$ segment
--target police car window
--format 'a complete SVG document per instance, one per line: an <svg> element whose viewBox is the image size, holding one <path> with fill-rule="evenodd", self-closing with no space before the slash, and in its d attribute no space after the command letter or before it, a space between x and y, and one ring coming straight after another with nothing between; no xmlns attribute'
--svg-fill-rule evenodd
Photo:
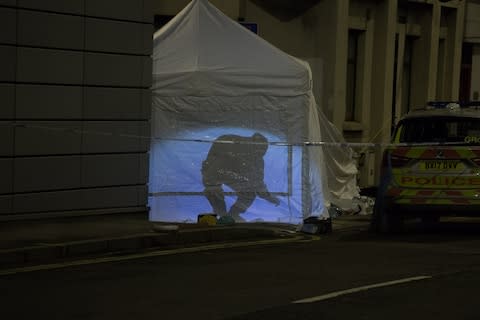
<svg viewBox="0 0 480 320"><path fill-rule="evenodd" d="M480 119L473 118L451 117L429 117L427 118L418 118L406 119L399 125L400 135L400 143L407 143L442 142L457 142L462 143L474 141L478 141L478 139L471 139L472 136L480 138Z"/></svg>

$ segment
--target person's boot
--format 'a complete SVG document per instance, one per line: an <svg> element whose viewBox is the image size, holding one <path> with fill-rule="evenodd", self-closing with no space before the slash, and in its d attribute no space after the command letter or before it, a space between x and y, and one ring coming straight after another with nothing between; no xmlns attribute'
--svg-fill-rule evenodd
<svg viewBox="0 0 480 320"><path fill-rule="evenodd" d="M238 222L242 223L240 222L246 222L246 221L242 216L241 218L240 214L234 214L236 215L231 215L231 217L236 221L234 222L240 223Z"/></svg>
<svg viewBox="0 0 480 320"><path fill-rule="evenodd" d="M234 204L230 209L228 213L235 221L236 222L245 222L245 219L239 215L244 212Z"/></svg>

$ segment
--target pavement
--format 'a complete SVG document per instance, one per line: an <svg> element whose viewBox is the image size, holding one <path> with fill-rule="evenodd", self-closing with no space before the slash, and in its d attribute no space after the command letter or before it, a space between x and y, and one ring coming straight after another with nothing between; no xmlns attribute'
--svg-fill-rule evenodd
<svg viewBox="0 0 480 320"><path fill-rule="evenodd" d="M60 263L74 260L125 254L142 251L153 250L167 250L173 248L193 246L212 243L246 241L304 236L308 235L297 232L297 226L292 224L272 223L238 223L231 225L219 225L211 226L193 223L189 224L176 223L154 222L148 221L148 213L125 213L90 216L85 216L32 220L0 222L0 270L46 264ZM342 216L333 220L333 232L351 228L365 227L369 222L370 216Z"/></svg>

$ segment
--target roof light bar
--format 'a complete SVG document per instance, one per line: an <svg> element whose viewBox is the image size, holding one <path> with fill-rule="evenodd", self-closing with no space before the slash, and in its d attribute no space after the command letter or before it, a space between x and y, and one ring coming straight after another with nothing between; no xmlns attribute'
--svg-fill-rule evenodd
<svg viewBox="0 0 480 320"><path fill-rule="evenodd" d="M457 110L461 108L479 108L480 106L480 101L470 101L466 102L452 101L428 101L426 105L426 109L442 109Z"/></svg>
<svg viewBox="0 0 480 320"><path fill-rule="evenodd" d="M480 101L468 101L470 102L465 102L461 104L461 106L466 107L480 107Z"/></svg>

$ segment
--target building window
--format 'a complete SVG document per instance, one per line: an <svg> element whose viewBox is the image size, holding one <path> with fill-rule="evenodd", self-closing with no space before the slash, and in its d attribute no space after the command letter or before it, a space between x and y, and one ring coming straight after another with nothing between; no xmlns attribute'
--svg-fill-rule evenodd
<svg viewBox="0 0 480 320"><path fill-rule="evenodd" d="M350 30L348 38L348 54L347 58L346 99L346 106L345 121L356 121L356 113L357 103L356 98L357 84L358 62L358 54L359 38L362 31L356 30Z"/></svg>
<svg viewBox="0 0 480 320"><path fill-rule="evenodd" d="M438 51L437 74L436 98L436 100L445 100L446 96L448 96L447 92L445 92L445 63L446 65L445 56L445 39L440 39L439 42Z"/></svg>
<svg viewBox="0 0 480 320"><path fill-rule="evenodd" d="M413 49L415 38L408 35L405 40L404 57L403 65L402 86L401 111L402 116L410 111L411 100L412 78L411 80L412 72L412 67Z"/></svg>
<svg viewBox="0 0 480 320"><path fill-rule="evenodd" d="M473 43L464 43L462 48L462 52L461 69L460 76L459 101L469 101L470 99L471 83L472 67Z"/></svg>

